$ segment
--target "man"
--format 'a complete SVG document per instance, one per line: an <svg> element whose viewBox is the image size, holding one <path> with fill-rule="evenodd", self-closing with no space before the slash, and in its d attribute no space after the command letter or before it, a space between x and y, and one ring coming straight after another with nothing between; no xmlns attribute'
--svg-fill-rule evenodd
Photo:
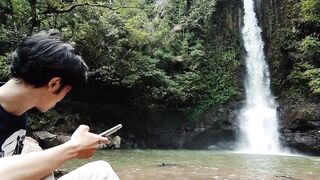
<svg viewBox="0 0 320 180"><path fill-rule="evenodd" d="M71 45L60 40L56 33L51 33L41 32L25 39L18 47L13 54L13 58L11 66L11 79L0 87L0 158L0 177L5 180L22 179L28 179L33 180L42 179L65 162L75 158L87 158L93 155L100 143L106 143L108 139L89 132L89 127L82 125L74 132L69 141L59 146L42 151L19 155L23 147L23 142L26 132L27 117L26 112L32 108L37 108L42 112L46 112L58 102L62 100L71 89L86 81L88 68L79 54ZM119 179L108 163L103 161L98 161L86 165L60 178L63 180L77 179L96 180L102 179L115 180Z"/></svg>

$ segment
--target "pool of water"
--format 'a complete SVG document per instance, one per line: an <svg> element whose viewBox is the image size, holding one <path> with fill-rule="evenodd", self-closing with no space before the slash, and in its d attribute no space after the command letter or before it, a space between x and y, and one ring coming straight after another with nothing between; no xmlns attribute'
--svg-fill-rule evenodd
<svg viewBox="0 0 320 180"><path fill-rule="evenodd" d="M67 163L61 168L69 171L81 165L91 161L100 160L105 160L109 162L119 176L121 180L205 180L209 179L234 180L245 180L249 179L256 180L270 180L274 179L289 180L315 180L320 179L320 157L296 156L255 155L226 152L179 150L112 150L110 151L98 151L92 159L86 160L74 160Z"/></svg>

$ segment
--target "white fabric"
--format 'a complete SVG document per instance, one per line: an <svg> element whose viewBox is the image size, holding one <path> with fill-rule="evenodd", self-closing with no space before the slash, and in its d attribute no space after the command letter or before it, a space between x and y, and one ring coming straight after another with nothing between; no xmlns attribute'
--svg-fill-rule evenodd
<svg viewBox="0 0 320 180"><path fill-rule="evenodd" d="M108 162L104 161L96 161L84 165L59 178L58 180L119 180L119 178L112 168L111 166ZM33 152L40 151L43 149L39 146L38 142L31 138L30 137L26 137L24 141L24 147L22 151L22 155L29 152ZM51 174L41 180L55 180L53 173L51 173Z"/></svg>
<svg viewBox="0 0 320 180"><path fill-rule="evenodd" d="M105 161L96 161L84 165L59 178L58 180L120 180L116 173L114 171L109 163Z"/></svg>
<svg viewBox="0 0 320 180"><path fill-rule="evenodd" d="M38 142L32 138L27 136L24 140L24 144L21 154L25 154L31 152L43 151L42 150L42 148L40 147ZM41 180L55 180L54 175L52 172L51 174L50 174Z"/></svg>

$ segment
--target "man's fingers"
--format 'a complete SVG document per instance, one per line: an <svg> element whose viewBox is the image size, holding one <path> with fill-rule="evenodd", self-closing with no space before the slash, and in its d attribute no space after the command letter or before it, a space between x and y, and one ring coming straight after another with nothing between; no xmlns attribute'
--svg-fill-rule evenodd
<svg viewBox="0 0 320 180"><path fill-rule="evenodd" d="M94 136L95 136L96 139L99 144L105 144L109 142L109 139L107 137L103 137L99 135L95 134L91 134Z"/></svg>
<svg viewBox="0 0 320 180"><path fill-rule="evenodd" d="M89 131L89 126L85 125L80 125L78 128L79 130L84 131Z"/></svg>
<svg viewBox="0 0 320 180"><path fill-rule="evenodd" d="M72 135L71 138L73 138L79 136L84 133L89 131L89 127L85 125L80 125L75 131Z"/></svg>
<svg viewBox="0 0 320 180"><path fill-rule="evenodd" d="M100 144L108 144L109 140L107 137L104 137L100 136Z"/></svg>

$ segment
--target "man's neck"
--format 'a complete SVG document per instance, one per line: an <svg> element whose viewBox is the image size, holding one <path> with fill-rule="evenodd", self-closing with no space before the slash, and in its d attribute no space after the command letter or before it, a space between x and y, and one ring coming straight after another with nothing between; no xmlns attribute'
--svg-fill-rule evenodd
<svg viewBox="0 0 320 180"><path fill-rule="evenodd" d="M0 104L2 107L4 109L9 113L16 116L20 116L27 111L35 106L37 97L35 97L36 93L33 92L34 88L31 87L31 86L17 80L13 79L11 79L6 83L2 86L0 88Z"/></svg>

